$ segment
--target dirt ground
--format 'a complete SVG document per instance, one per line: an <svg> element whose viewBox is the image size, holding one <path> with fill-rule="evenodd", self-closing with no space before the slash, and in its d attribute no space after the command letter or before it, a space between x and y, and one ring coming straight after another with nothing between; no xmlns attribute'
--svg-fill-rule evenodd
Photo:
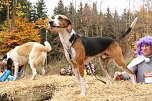
<svg viewBox="0 0 152 101"><path fill-rule="evenodd" d="M31 75L27 75L27 76L21 79L19 79L15 81L9 81L1 82L0 85L0 101L151 101L152 99L152 85L150 84L131 84L130 82L126 81L116 81L113 83L108 82L108 84L104 84L98 80L96 80L94 76L86 76L86 88L87 86L86 92L86 96L80 96L80 89L77 84L75 76L63 76L56 74L48 74L44 76L40 75L36 76L35 80L30 80ZM106 81L106 78L102 78L102 79Z"/></svg>

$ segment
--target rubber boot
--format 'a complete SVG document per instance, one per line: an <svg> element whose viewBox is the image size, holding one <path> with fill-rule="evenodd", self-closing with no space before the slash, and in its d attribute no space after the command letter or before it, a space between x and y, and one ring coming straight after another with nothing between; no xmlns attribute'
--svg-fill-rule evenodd
<svg viewBox="0 0 152 101"><path fill-rule="evenodd" d="M4 76L7 70L6 68L2 74L1 73L0 79Z"/></svg>
<svg viewBox="0 0 152 101"><path fill-rule="evenodd" d="M3 73L0 78L0 82L4 82L8 77L11 73L11 71L6 69Z"/></svg>
<svg viewBox="0 0 152 101"><path fill-rule="evenodd" d="M18 77L21 77L22 75L22 69L19 73L18 71Z"/></svg>
<svg viewBox="0 0 152 101"><path fill-rule="evenodd" d="M13 81L14 77L14 76L9 75L8 77L8 81Z"/></svg>

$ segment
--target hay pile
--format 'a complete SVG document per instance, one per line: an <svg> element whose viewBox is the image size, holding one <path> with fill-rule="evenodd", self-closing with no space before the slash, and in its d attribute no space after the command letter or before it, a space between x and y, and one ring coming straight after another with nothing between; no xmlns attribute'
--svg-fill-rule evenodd
<svg viewBox="0 0 152 101"><path fill-rule="evenodd" d="M16 81L12 81L0 83L0 93L1 97L0 101L5 101L7 97L7 100L22 101L100 101L104 100L117 101L123 100L132 101L151 101L152 99L152 85L148 84L139 84L133 85L129 82L128 81L124 81L114 82L113 84L109 83L110 84L104 84L99 81L95 79L95 77L90 76L86 76L86 80L87 84L86 83L87 88L87 92L85 97L80 96L80 89L77 84L74 76L70 76L50 75L46 75L44 76L38 75L35 80L29 80L30 77L28 76L22 79ZM105 78L102 79L106 80Z"/></svg>
<svg viewBox="0 0 152 101"><path fill-rule="evenodd" d="M52 64L51 68L49 67L45 76L39 75L36 76L35 80L30 80L31 74L26 75L24 78L13 81L0 82L0 101L151 101L152 99L152 85L150 84L138 84L134 85L132 84L128 81L115 81L114 83L110 83L107 79L102 77L102 79L109 83L108 84L104 84L101 82L95 79L95 78L96 77L87 75L85 76L86 80L86 88L87 86L86 92L86 96L83 97L79 95L80 93L80 89L77 84L77 80L76 80L75 76L63 76L59 75L60 68L67 66L67 65L62 62L60 65L56 65Z"/></svg>

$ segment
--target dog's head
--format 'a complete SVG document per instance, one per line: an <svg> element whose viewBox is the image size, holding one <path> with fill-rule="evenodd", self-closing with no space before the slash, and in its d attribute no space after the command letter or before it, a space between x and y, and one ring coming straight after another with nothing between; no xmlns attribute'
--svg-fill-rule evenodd
<svg viewBox="0 0 152 101"><path fill-rule="evenodd" d="M65 28L69 34L70 32L71 34L72 28L72 24L70 19L69 19L64 15L56 15L54 19L51 19L51 21L49 21L50 26L53 27L57 28L57 30Z"/></svg>
<svg viewBox="0 0 152 101"><path fill-rule="evenodd" d="M9 52L8 53L4 55L2 59L3 61L2 60L3 64L7 64L7 68L11 68L12 64L13 64L13 60L8 56Z"/></svg>
<svg viewBox="0 0 152 101"><path fill-rule="evenodd" d="M5 54L2 59L2 61L5 65L7 62L7 58L8 58L7 54Z"/></svg>
<svg viewBox="0 0 152 101"><path fill-rule="evenodd" d="M3 62L6 63L7 63L7 60L12 57L10 57L12 50L11 50L5 54L2 59Z"/></svg>

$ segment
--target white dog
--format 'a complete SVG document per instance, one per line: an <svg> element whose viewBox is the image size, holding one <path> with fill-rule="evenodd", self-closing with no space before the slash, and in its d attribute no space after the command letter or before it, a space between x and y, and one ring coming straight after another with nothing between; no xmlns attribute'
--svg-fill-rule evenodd
<svg viewBox="0 0 152 101"><path fill-rule="evenodd" d="M14 79L15 81L18 75L18 72L19 66L24 65L23 70L23 75L21 76L24 76L24 73L28 63L29 63L32 70L33 75L32 76L31 80L33 80L37 73L36 68L37 68L41 67L42 69L42 75L46 74L45 73L44 67L46 56L47 58L47 52L51 51L51 49L52 49L50 44L47 41L43 44L45 44L45 46L39 43L35 42L28 42L22 45L18 46L17 46L13 49L11 50L6 54L5 58L11 58L15 67L14 72Z"/></svg>

